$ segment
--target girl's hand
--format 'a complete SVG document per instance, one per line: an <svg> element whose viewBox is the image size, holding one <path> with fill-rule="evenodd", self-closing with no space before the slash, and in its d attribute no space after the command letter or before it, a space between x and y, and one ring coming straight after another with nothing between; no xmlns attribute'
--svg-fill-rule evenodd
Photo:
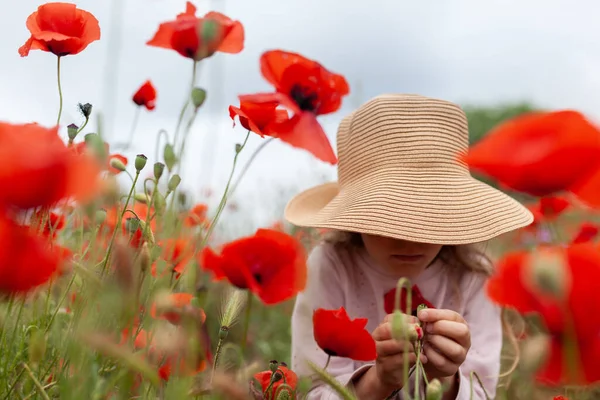
<svg viewBox="0 0 600 400"><path fill-rule="evenodd" d="M391 320L392 314L386 316L382 324L372 332L372 336L376 343L377 358L375 368L379 380L383 385L392 389L392 391L403 387L405 382L403 377L404 367L405 353L409 353L407 355L410 369L416 362L416 356L413 344L407 341L398 341L392 338ZM406 316L410 322L414 323L418 322L416 318L411 316ZM422 355L421 362L426 363L427 361L426 356Z"/></svg>
<svg viewBox="0 0 600 400"><path fill-rule="evenodd" d="M424 323L425 336L423 349L428 361L424 368L429 379L439 378L440 379L452 377L457 373L460 366L464 362L471 344L469 327L463 317L454 311L441 309L427 309L419 311L418 318Z"/></svg>

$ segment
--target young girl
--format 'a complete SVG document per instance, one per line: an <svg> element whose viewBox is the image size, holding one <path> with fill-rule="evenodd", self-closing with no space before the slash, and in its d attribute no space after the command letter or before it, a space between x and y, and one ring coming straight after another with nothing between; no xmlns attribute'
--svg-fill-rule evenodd
<svg viewBox="0 0 600 400"><path fill-rule="evenodd" d="M494 398L499 374L502 333L500 310L487 299L484 285L492 267L477 245L503 233L531 224L533 218L529 211L510 197L474 179L459 156L468 150L468 130L465 114L459 107L449 102L416 95L382 95L371 100L342 120L338 132L338 182L315 187L296 196L286 207L286 218L294 225L330 229L332 235L310 254L307 290L298 296L292 319L292 368L301 376L313 375L306 361L325 366L328 357L314 341L312 317L316 308L335 309L344 307L351 319L368 318L367 328L376 342L377 358L367 363L333 356L326 370L343 384L351 387L359 399L378 400L386 398L409 383L403 381L404 344L392 339L389 315L384 299L394 289L399 278L409 278L413 285L413 305L427 301L432 308L421 311L417 316L425 325L424 352L422 359L427 377L439 379L447 388L443 399L470 400L471 372L477 372L490 396ZM320 381L309 392L308 399L338 399L336 392ZM485 393L474 380L474 399L485 399ZM412 366L417 361L411 344L409 358Z"/></svg>

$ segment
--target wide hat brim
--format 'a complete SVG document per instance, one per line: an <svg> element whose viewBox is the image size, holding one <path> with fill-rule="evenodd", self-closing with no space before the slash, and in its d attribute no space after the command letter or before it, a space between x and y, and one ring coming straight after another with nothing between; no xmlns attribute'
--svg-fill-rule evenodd
<svg viewBox="0 0 600 400"><path fill-rule="evenodd" d="M328 183L304 191L290 201L285 210L285 218L292 224L303 227L324 228L382 236L423 243L454 245L482 242L533 223L533 215L523 206L511 197L468 175L452 175L437 176L403 173L383 173L340 187L338 183Z"/></svg>

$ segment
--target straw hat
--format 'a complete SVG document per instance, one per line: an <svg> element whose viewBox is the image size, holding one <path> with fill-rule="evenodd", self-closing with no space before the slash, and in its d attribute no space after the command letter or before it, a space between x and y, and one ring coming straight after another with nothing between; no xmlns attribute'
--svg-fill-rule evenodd
<svg viewBox="0 0 600 400"><path fill-rule="evenodd" d="M289 202L285 211L286 220L298 226L325 228L384 236L411 241L440 244L461 244L481 242L530 224L534 217L526 208L507 195L473 178L470 174L467 165L458 160L459 155L468 150L468 128L465 114L456 104L417 95L391 95L376 96L341 121L337 134L339 182L324 184L302 192Z"/></svg>

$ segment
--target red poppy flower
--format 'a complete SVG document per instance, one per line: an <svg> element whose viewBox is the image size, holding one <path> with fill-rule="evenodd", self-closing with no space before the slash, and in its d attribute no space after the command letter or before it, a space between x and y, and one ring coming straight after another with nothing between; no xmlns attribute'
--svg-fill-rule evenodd
<svg viewBox="0 0 600 400"><path fill-rule="evenodd" d="M150 80L147 80L137 91L133 96L133 101L136 105L145 107L149 110L153 110L155 107L155 103L157 95L156 90Z"/></svg>
<svg viewBox="0 0 600 400"><path fill-rule="evenodd" d="M28 55L30 50L35 49L50 52L58 56L74 55L82 51L91 43L100 39L100 29L97 19L89 12L76 8L75 4L63 3L48 3L38 7L37 11L31 14L28 18L26 24L31 36L24 45L19 48L19 54L23 57Z"/></svg>
<svg viewBox="0 0 600 400"><path fill-rule="evenodd" d="M431 302L424 298L419 289L417 285L413 285L411 292L411 313L416 315L417 307L421 304L425 304L429 308L435 308ZM395 299L396 291L396 287L388 292L384 296L384 308L386 313L390 314L394 312ZM402 313L406 313L407 305L407 293L406 288L403 287L400 296L400 310Z"/></svg>
<svg viewBox="0 0 600 400"><path fill-rule="evenodd" d="M140 225L134 232L130 232L128 228L127 220L135 217L132 213L126 212L120 225L122 235L123 235L129 238L129 244L134 248L141 248L145 240L143 236L143 230ZM120 215L121 211L115 207L111 207L107 211L106 217L101 227L103 229L107 229L110 237L114 229L116 229L118 224L117 221ZM133 207L127 207L130 209L144 222L154 213L154 209L143 203L136 202ZM154 233L156 233L157 225L155 219L151 219L149 228Z"/></svg>
<svg viewBox="0 0 600 400"><path fill-rule="evenodd" d="M597 284L600 280L600 250L589 244L577 244L566 247L539 248L536 252L528 253L523 251L506 254L497 265L497 272L488 282L487 291L490 298L500 305L514 308L522 314L535 313L540 315L547 329L551 339L548 357L546 362L537 375L539 380L548 384L582 384L600 381L600 371L597 367L600 356L600 315L589 310L597 310L600 306L600 298L597 294ZM559 270L553 279L564 285L565 293L565 300L561 300L556 296L543 293L532 284L534 257L553 256L561 261L562 274ZM566 362L565 351L570 342L577 347L575 365Z"/></svg>
<svg viewBox="0 0 600 400"><path fill-rule="evenodd" d="M122 171L111 166L110 163L112 159L116 159L120 161L127 167L128 161L127 157L124 156L120 154L113 154L108 157L108 171L113 174L118 174L122 172Z"/></svg>
<svg viewBox="0 0 600 400"><path fill-rule="evenodd" d="M278 101L264 102L255 102L247 100L247 96L239 96L240 102L240 107L229 106L229 110L230 116L234 122L237 115L241 125L246 129L258 134L262 137L271 133L270 127L274 124L279 124L289 119L287 111L282 109L276 109L279 105Z"/></svg>
<svg viewBox="0 0 600 400"><path fill-rule="evenodd" d="M160 243L162 250L162 258L167 262L168 267L161 275L168 273L175 273L175 278L179 278L184 271L186 267L193 258L194 250L193 240L189 239L168 239ZM156 263L152 265L151 274L156 277L158 273Z"/></svg>
<svg viewBox="0 0 600 400"><path fill-rule="evenodd" d="M218 255L209 248L205 248L199 255L199 263L204 269L212 272L217 280L226 279L236 287L249 290L256 294L265 304L275 304L290 299L305 288L306 282L306 261L304 249L300 243L292 237L284 233L267 229L259 229L254 236L243 238L226 244Z"/></svg>
<svg viewBox="0 0 600 400"><path fill-rule="evenodd" d="M600 131L579 113L574 111L557 111L532 113L521 116L502 124L493 130L480 141L472 147L464 159L472 169L492 177L508 188L536 196L547 196L558 192L569 191L579 196L581 200L592 205L600 205L600 192L596 183L600 184L600 174L596 174L600 167Z"/></svg>
<svg viewBox="0 0 600 400"><path fill-rule="evenodd" d="M273 400L277 399L278 389L282 384L287 384L295 391L298 382L298 378L295 372L283 365L279 365L277 371L282 377L282 378L274 382L269 392L266 391L269 387L273 373L271 370L264 371L256 373L254 377L260 385L264 396L264 400ZM293 400L296 397L292 397Z"/></svg>
<svg viewBox="0 0 600 400"><path fill-rule="evenodd" d="M44 128L36 124L14 125L0 122L0 186L4 188L0 193L0 203L25 209L40 206L51 206L61 200L70 198L83 201L91 199L98 189L98 167L95 161L85 155L78 155L68 149L59 137L57 128Z"/></svg>
<svg viewBox="0 0 600 400"><path fill-rule="evenodd" d="M261 72L264 78L275 87L276 93L248 95L242 97L247 102L268 104L277 103L289 108L294 114L292 118L272 126L266 134L277 137L292 146L305 149L321 160L333 164L337 163L337 159L323 129L317 120L316 116L336 112L341 106L342 97L349 93L349 85L343 76L331 72L315 61L305 58L299 54L278 50L266 51L261 57Z"/></svg>
<svg viewBox="0 0 600 400"><path fill-rule="evenodd" d="M588 222L583 222L580 227L572 242L574 244L590 242L597 236L600 231L598 225L593 224Z"/></svg>
<svg viewBox="0 0 600 400"><path fill-rule="evenodd" d="M196 7L190 2L186 3L186 12L179 14L174 21L162 23L152 39L148 41L146 45L174 50L183 56L197 61L210 56L217 51L234 54L242 51L244 46L244 29L240 21L234 21L219 12L210 12L201 18L196 16Z"/></svg>
<svg viewBox="0 0 600 400"><path fill-rule="evenodd" d="M561 196L546 196L548 197L543 197L539 200L539 204L538 206L541 213L546 219L554 219L561 215L569 207L570 203L565 197Z"/></svg>
<svg viewBox="0 0 600 400"><path fill-rule="evenodd" d="M191 300L195 297L191 294L185 293L174 293L169 295L170 305L169 310L165 311L157 310L156 302L152 304L150 313L152 317L156 319L159 318L167 320L175 325L179 325L181 318L181 309L191 304ZM202 309L198 309L198 314L201 318L201 322L204 323L206 319L206 315Z"/></svg>
<svg viewBox="0 0 600 400"><path fill-rule="evenodd" d="M35 231L39 231L41 228L41 233L46 237L53 239L55 239L59 231L65 227L66 220L64 215L53 212L49 212L45 213L39 210L34 213L32 223L32 227ZM43 223L43 228L41 227Z"/></svg>
<svg viewBox="0 0 600 400"><path fill-rule="evenodd" d="M0 216L0 255L0 293L24 293L47 282L57 271L63 260L63 249L59 246L50 246L44 238L35 234L29 227L20 226L3 216Z"/></svg>
<svg viewBox="0 0 600 400"><path fill-rule="evenodd" d="M208 223L207 218L206 220L208 208L207 204L197 204L188 212L184 220L184 225L189 227L193 227L203 225L207 225Z"/></svg>
<svg viewBox="0 0 600 400"><path fill-rule="evenodd" d="M206 368L207 364L205 359L199 359L194 368L190 367L185 355L169 356L160 367L158 373L161 379L165 381L169 381L171 375L176 374L180 376L193 376L204 371Z"/></svg>
<svg viewBox="0 0 600 400"><path fill-rule="evenodd" d="M554 396L553 400L570 400L566 397L561 395L557 395L559 396Z"/></svg>
<svg viewBox="0 0 600 400"><path fill-rule="evenodd" d="M337 310L328 310L320 308L314 311L313 318L314 337L319 347L328 355L349 358L354 360L367 361L373 361L376 357L376 352L374 340L365 328L368 321L366 318L358 318L351 321L344 307Z"/></svg>

